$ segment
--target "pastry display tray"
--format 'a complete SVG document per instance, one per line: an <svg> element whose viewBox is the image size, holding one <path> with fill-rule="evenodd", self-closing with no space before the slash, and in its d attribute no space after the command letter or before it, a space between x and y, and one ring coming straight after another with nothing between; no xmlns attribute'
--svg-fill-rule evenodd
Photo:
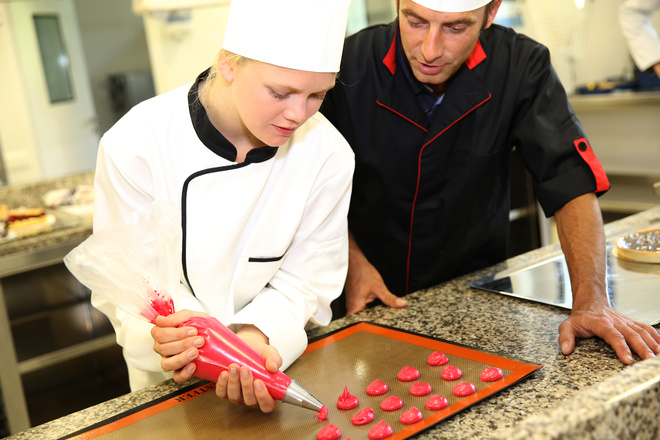
<svg viewBox="0 0 660 440"><path fill-rule="evenodd" d="M35 234L24 237L27 238L45 233L77 226L81 225L81 220L68 214L64 214L50 210L45 210L46 222L50 227L49 229ZM8 242L12 242L16 240L22 240L12 230L4 237L0 237L0 245Z"/></svg>
<svg viewBox="0 0 660 440"><path fill-rule="evenodd" d="M537 261L533 261L522 267L511 268L486 277L472 283L470 287L569 309L572 307L572 293L567 265L563 254L559 253ZM660 264L638 263L621 259L615 256L615 239L607 241L607 289L612 308L631 318L643 323L654 325L660 323Z"/></svg>
<svg viewBox="0 0 660 440"><path fill-rule="evenodd" d="M218 438L243 440L271 438L294 439L315 439L318 432L326 425L332 423L342 431L341 439L367 439L369 429L382 420L391 425L395 433L387 439L405 439L417 434L531 375L540 366L417 334L368 323L358 323L339 330L309 344L308 350L285 372L327 406L329 413L327 421L319 421L313 411L278 402L274 411L268 414L243 406L237 406L216 397L214 383L201 382L116 416L65 438L82 440L96 438L115 439L156 438L161 440L189 438L194 439ZM418 397L412 396L409 391L412 383L397 380L397 373L406 366L416 367L422 374L417 381L428 382L433 389L430 395ZM463 377L452 382L441 379L442 366L429 366L426 359L434 351L442 351L449 359L448 365L459 367L463 372ZM360 400L359 406L352 410L339 410L335 404L345 387ZM356 427L349 419L364 407L373 408L376 420L366 425ZM440 394L448 399L450 406L439 411L430 411L425 408L425 401L433 394ZM413 406L423 413L423 420L411 425L405 425L398 421L401 413ZM460 381L472 382L478 391L467 397L454 397L452 388ZM480 372L489 365L503 370L503 378L494 382L481 382ZM368 396L365 388L376 379L388 383L389 391L381 396ZM394 394L403 400L404 406L398 411L385 411L380 408L380 402Z"/></svg>

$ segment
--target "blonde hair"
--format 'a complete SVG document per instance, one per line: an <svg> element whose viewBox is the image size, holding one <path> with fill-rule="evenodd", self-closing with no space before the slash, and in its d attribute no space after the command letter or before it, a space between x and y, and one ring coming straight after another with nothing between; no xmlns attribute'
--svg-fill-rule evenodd
<svg viewBox="0 0 660 440"><path fill-rule="evenodd" d="M218 80L221 76L220 69L220 65L224 64L232 68L236 66L243 65L249 63L263 63L260 61L256 60L240 55L234 53L224 49L221 49L216 55L208 75L205 80L205 85L202 92L198 91L197 101L209 102L218 85ZM338 78L339 73L335 73L335 77Z"/></svg>
<svg viewBox="0 0 660 440"><path fill-rule="evenodd" d="M232 67L250 62L259 62L252 59L231 52L221 48L220 51L216 54L208 75L205 80L206 84L203 91L203 98L210 98L210 97L217 86L217 81L220 76L220 64L222 63ZM197 96L199 100L201 97Z"/></svg>

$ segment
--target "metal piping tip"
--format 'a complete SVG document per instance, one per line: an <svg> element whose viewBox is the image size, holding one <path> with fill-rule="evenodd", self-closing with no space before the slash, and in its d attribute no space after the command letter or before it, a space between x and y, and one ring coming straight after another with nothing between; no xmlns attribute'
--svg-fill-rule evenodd
<svg viewBox="0 0 660 440"><path fill-rule="evenodd" d="M323 405L313 396L293 380L292 380L286 391L286 393L282 401L291 404L315 411L316 412L320 411Z"/></svg>

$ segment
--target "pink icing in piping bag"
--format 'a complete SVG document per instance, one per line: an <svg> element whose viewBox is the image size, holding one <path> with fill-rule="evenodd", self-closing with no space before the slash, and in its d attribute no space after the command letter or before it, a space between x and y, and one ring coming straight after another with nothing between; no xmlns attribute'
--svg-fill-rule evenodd
<svg viewBox="0 0 660 440"><path fill-rule="evenodd" d="M194 373L196 377L214 382L218 380L221 373L228 370L230 364L247 365L252 371L254 378L262 380L273 398L279 400L318 412L323 408L323 404L298 384L282 372L270 373L265 367L263 358L240 338L215 318L195 316L182 323L179 327L193 327L197 329L198 335L204 338L205 342L199 350L199 356L193 362L197 365ZM174 312L174 305L170 296L152 288L147 299L150 307L142 311L142 316L154 324L157 315L166 316Z"/></svg>
<svg viewBox="0 0 660 440"><path fill-rule="evenodd" d="M254 378L262 380L273 398L318 412L324 406L308 392L281 371L270 373L265 367L263 358L234 333L213 317L193 317L180 325L180 327L193 327L197 329L199 335L205 339L205 343L199 350L199 357L193 361L196 365L195 376L204 379L215 382L223 371L227 371L230 364L247 365L252 371Z"/></svg>

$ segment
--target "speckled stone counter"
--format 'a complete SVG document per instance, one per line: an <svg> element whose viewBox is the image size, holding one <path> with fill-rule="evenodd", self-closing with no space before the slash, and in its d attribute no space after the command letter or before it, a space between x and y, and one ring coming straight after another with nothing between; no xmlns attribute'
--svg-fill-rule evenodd
<svg viewBox="0 0 660 440"><path fill-rule="evenodd" d="M638 360L634 366L626 366L618 360L613 350L600 339L587 339L578 341L575 351L570 357L562 355L557 342L559 325L568 315L568 310L470 288L469 283L507 267L518 267L530 261L558 252L558 244L524 254L490 268L475 272L435 287L408 295L409 305L402 309L375 307L358 314L334 321L327 327L310 329L309 333L312 338L359 321L370 321L447 340L453 342L543 365L534 375L420 434L418 439L577 439L621 439L626 438L645 439L660 438L660 359ZM107 402L15 435L10 439L56 439L185 386L170 381ZM660 207L606 225L607 237L612 237L660 222Z"/></svg>

